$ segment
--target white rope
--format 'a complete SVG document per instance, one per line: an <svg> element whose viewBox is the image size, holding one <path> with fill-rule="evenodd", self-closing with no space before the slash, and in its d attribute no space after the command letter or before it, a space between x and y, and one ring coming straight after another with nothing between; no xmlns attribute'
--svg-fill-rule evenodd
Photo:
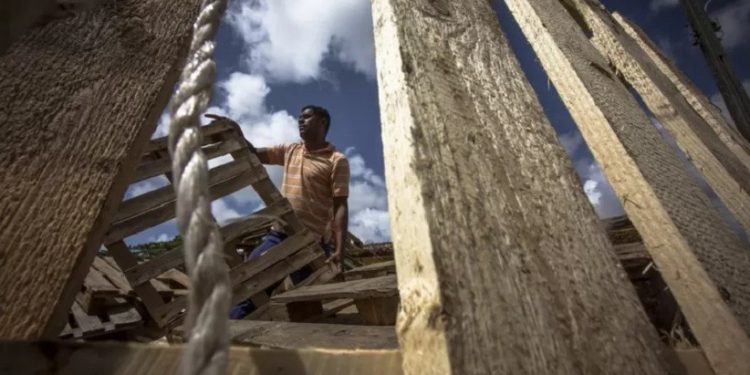
<svg viewBox="0 0 750 375"><path fill-rule="evenodd" d="M183 70L179 86L170 104L171 120L169 130L169 149L172 160L173 184L177 195L176 216L178 227L183 238L186 264L192 285L185 324L188 342L182 361L182 374L225 374L228 355L228 317L231 300L231 291L228 268L224 260L222 239L217 225L211 213L211 201L208 189L208 171L206 158L200 148L202 138L199 129L199 117L209 104L217 69L212 59L214 48L213 39L227 4L227 0L204 0L200 13L194 25L194 33L186 64Z"/></svg>

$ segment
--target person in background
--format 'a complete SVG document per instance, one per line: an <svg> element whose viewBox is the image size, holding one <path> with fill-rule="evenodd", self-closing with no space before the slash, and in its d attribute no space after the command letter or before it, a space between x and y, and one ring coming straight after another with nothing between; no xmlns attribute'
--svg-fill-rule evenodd
<svg viewBox="0 0 750 375"><path fill-rule="evenodd" d="M263 164L278 165L283 166L282 194L288 199L292 208L305 227L318 236L327 257L326 262L339 267L342 259L345 238L348 232L348 201L350 172L347 158L344 154L336 150L335 146L326 140L331 123L329 112L324 108L313 105L303 107L298 118L298 125L301 142L278 145L266 148L255 148L248 142L251 151L255 153ZM256 259L288 236L275 227L263 239L262 243L246 256L246 260ZM248 300L234 307L229 316L233 319L241 319L252 311L256 307ZM291 276L295 283L303 281L306 272L295 272ZM233 121L225 117L208 114L205 116L217 120Z"/></svg>

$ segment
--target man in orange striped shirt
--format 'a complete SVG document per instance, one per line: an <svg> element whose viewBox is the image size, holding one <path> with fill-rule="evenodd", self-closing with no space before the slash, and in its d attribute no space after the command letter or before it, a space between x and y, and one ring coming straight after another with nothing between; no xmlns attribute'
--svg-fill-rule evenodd
<svg viewBox="0 0 750 375"><path fill-rule="evenodd" d="M331 120L327 110L318 106L308 105L303 108L298 118L299 131L302 142L255 149L250 145L263 164L282 165L284 169L282 192L302 222L309 230L318 235L328 258L327 262L339 266L342 258L344 243L348 229L348 200L350 171L347 158L326 140ZM250 253L249 259L257 258L275 245L283 241L286 235L277 231L271 231L263 240L261 244ZM232 309L231 318L240 318L252 310L252 303L248 300ZM206 116L217 119L226 119L213 115ZM300 278L298 273L292 277ZM329 248L332 241L333 251Z"/></svg>

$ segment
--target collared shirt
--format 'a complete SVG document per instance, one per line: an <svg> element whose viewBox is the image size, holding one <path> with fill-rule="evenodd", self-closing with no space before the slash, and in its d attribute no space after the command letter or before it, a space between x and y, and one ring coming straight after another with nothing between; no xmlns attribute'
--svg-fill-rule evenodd
<svg viewBox="0 0 750 375"><path fill-rule="evenodd" d="M289 201L295 212L305 226L326 241L329 239L330 225L333 220L333 203L334 197L347 197L349 193L349 184L350 172L347 158L330 143L324 148L308 152L303 143L289 144L274 146L267 149L267 156L270 164L280 165L284 166L282 193Z"/></svg>

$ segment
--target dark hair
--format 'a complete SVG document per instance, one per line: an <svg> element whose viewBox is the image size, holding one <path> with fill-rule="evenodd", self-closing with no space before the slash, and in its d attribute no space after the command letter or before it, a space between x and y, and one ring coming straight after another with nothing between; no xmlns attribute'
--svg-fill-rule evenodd
<svg viewBox="0 0 750 375"><path fill-rule="evenodd" d="M316 115L321 117L325 120L326 130L326 134L327 134L330 127L331 119L328 110L322 107L313 105L307 105L303 107L301 111L303 112L308 109L312 110L312 112Z"/></svg>

